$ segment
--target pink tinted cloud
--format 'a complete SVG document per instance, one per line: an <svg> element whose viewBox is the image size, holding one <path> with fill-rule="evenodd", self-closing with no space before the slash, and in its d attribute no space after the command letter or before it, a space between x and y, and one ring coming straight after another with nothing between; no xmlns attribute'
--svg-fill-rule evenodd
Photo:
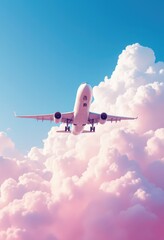
<svg viewBox="0 0 164 240"><path fill-rule="evenodd" d="M74 239L83 240L133 240L163 240L164 236L163 224L164 220L164 183L163 179L164 173L164 157L163 153L164 145L164 120L161 113L164 106L164 62L156 63L154 52L149 48L134 44L127 47L119 56L117 65L111 77L106 77L98 86L94 87L94 100L91 110L100 112L105 111L111 114L139 116L138 120L114 124L107 123L106 125L97 126L95 134L85 134L77 136L56 133L57 127L52 127L41 149L33 147L27 156L21 156L15 148L14 143L2 132L0 137L3 146L0 147L0 240L24 240L29 239L52 240L70 240Z"/></svg>

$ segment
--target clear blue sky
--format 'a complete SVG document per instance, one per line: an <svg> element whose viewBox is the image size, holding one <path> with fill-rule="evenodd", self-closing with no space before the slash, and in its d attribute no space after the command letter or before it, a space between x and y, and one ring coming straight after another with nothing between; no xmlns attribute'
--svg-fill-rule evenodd
<svg viewBox="0 0 164 240"><path fill-rule="evenodd" d="M158 62L164 60L164 1L154 0L150 1L114 0L115 1L103 0L13 0L0 0L0 131L7 132L16 144L17 148L23 151L27 151L32 146L42 146L42 138L46 138L48 132L52 124L48 123L36 122L34 120L16 119L13 116L13 110L20 114L32 114L51 113L57 111L71 111L73 107L76 90L80 83L85 81L94 86L104 79L105 75L110 76L116 64L118 56L126 46L137 42L154 50Z"/></svg>

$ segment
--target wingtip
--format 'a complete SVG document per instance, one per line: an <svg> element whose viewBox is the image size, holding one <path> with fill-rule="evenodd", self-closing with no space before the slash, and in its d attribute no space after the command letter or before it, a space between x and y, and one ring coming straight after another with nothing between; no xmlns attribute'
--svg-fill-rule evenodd
<svg viewBox="0 0 164 240"><path fill-rule="evenodd" d="M17 115L15 111L13 112L15 117L17 117Z"/></svg>

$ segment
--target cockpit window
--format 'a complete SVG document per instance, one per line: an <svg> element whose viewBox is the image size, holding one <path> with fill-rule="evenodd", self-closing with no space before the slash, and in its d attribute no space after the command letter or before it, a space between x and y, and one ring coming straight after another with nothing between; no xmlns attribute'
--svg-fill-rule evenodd
<svg viewBox="0 0 164 240"><path fill-rule="evenodd" d="M85 94L83 97L84 102L85 101L87 100L87 96Z"/></svg>

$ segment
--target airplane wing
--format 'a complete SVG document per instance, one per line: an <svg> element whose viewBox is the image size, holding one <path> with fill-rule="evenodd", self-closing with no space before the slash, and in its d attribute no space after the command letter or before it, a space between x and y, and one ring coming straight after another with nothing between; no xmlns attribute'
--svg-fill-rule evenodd
<svg viewBox="0 0 164 240"><path fill-rule="evenodd" d="M47 120L52 121L54 120L54 114L45 114L43 115L15 115L15 117L19 118L23 118L34 119L43 121Z"/></svg>
<svg viewBox="0 0 164 240"><path fill-rule="evenodd" d="M61 122L64 123L72 123L74 118L74 112L69 112L65 113L61 113L62 117Z"/></svg>
<svg viewBox="0 0 164 240"><path fill-rule="evenodd" d="M114 115L107 115L106 121L111 121L111 122L115 121L115 122L123 120L133 120L138 118L136 117L137 118L131 117L116 116ZM89 115L88 124L95 123L99 123L101 120L101 114L95 113L90 112Z"/></svg>
<svg viewBox="0 0 164 240"><path fill-rule="evenodd" d="M54 114L50 114L36 115L16 115L15 113L15 117L19 118L23 118L34 119L44 121L48 120L49 121L54 121ZM68 112L66 113L61 113L61 118L60 122L65 123L72 123L74 115L74 113L72 112Z"/></svg>

